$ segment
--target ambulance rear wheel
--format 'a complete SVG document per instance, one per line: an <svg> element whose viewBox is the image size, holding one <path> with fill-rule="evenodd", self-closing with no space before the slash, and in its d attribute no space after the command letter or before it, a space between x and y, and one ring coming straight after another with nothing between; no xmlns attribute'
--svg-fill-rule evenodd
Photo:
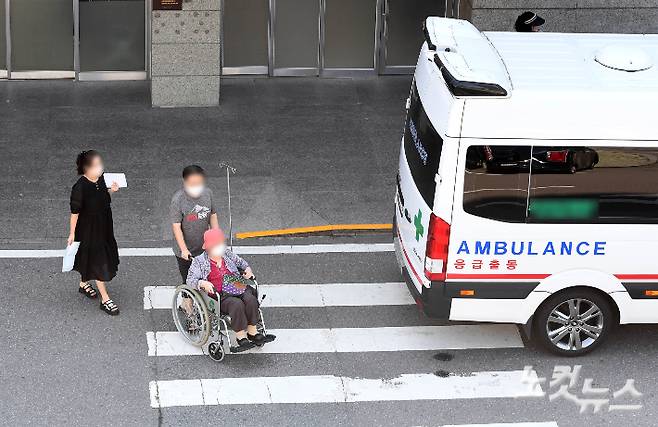
<svg viewBox="0 0 658 427"><path fill-rule="evenodd" d="M556 294L547 299L540 307L535 315L534 326L536 336L544 347L556 354L569 357L580 356L592 351L603 343L607 338L615 323L614 312L608 300L603 296L593 291L585 289L571 289Z"/></svg>

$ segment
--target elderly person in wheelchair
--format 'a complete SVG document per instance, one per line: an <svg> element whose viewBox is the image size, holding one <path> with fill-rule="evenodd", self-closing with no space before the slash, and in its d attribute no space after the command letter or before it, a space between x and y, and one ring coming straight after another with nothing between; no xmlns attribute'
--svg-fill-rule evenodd
<svg viewBox="0 0 658 427"><path fill-rule="evenodd" d="M214 299L219 301L221 313L231 317L231 327L235 333L238 346L232 351L241 352L274 340L274 336L261 334L256 327L260 318L258 298L251 287L234 279L241 276L247 279L253 279L254 275L247 262L227 248L224 233L219 229L209 229L204 234L203 253L193 259L186 281L187 285L199 291L204 292Z"/></svg>

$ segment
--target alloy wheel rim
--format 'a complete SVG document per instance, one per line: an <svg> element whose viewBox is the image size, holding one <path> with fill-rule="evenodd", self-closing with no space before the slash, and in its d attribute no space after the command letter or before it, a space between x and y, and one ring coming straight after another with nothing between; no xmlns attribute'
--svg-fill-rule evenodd
<svg viewBox="0 0 658 427"><path fill-rule="evenodd" d="M563 350L572 351L578 351L589 347L597 341L603 332L604 322L604 316L600 308L594 302L581 298L572 298L558 304L550 313L546 323L546 331L549 339L553 345Z"/></svg>

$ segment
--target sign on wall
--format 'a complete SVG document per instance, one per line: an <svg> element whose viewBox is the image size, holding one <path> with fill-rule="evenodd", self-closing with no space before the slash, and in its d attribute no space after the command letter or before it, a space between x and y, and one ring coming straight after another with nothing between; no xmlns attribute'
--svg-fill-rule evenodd
<svg viewBox="0 0 658 427"><path fill-rule="evenodd" d="M153 10L182 10L182 6L183 0L153 0Z"/></svg>

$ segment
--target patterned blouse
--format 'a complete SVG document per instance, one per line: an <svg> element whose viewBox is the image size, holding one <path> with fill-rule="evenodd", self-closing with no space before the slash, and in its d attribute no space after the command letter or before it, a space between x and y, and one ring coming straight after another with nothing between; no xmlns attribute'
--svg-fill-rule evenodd
<svg viewBox="0 0 658 427"><path fill-rule="evenodd" d="M246 289L246 285L241 287L236 284L243 282L244 280L241 275L232 274L226 267L226 263L222 262L221 264L210 259L211 271L208 277L208 281L212 283L216 292L236 296L242 295Z"/></svg>
<svg viewBox="0 0 658 427"><path fill-rule="evenodd" d="M198 284L199 280L206 280L207 282L211 269L210 260L207 253L203 252L200 256L194 257L187 276L186 284L191 287L198 290L199 289ZM229 249L226 250L223 260L227 270L232 274L237 274L249 268L249 264L243 259L234 253Z"/></svg>

